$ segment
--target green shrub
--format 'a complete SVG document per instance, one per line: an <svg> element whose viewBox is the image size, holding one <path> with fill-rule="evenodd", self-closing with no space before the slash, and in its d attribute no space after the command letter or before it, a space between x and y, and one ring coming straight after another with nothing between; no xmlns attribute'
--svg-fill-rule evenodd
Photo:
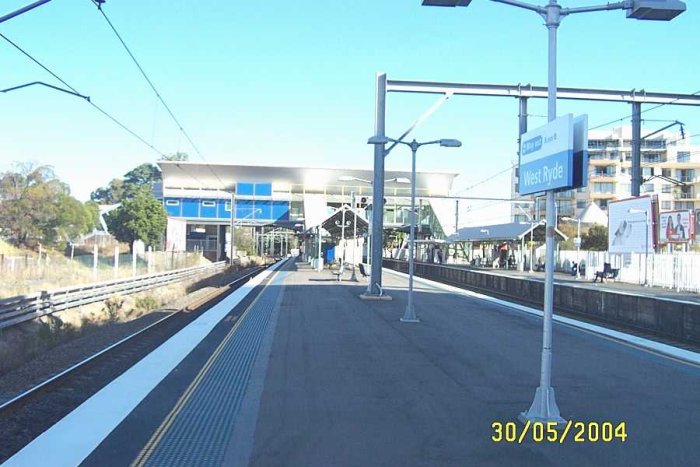
<svg viewBox="0 0 700 467"><path fill-rule="evenodd" d="M161 303L157 299L149 295L144 296L136 298L135 301L135 308L143 312L147 312L155 309L159 307Z"/></svg>
<svg viewBox="0 0 700 467"><path fill-rule="evenodd" d="M107 313L109 322L113 322L117 321L119 317L119 313L123 307L124 301L118 297L113 297L104 301L105 307L103 310Z"/></svg>

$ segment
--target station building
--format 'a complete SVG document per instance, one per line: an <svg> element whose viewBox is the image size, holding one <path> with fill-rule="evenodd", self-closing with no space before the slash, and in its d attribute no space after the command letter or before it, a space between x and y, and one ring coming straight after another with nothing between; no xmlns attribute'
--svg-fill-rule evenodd
<svg viewBox="0 0 700 467"><path fill-rule="evenodd" d="M157 162L162 172L162 183L153 189L156 195L161 200L168 215L166 247L169 251L201 251L210 259L223 259L229 250L231 225L248 229L256 239L272 240L272 246L266 251L272 253L279 252L280 246L275 247L275 239L292 238L296 235L310 231L320 225L342 206L351 204L351 195L355 194L358 215L367 218L367 209L372 207L372 170L284 166L216 164L176 161L161 161ZM443 198L450 195L456 173L417 172L416 185L419 224L436 239L444 238L454 231L454 201ZM385 177L384 228L399 230L410 222L410 172L386 170Z"/></svg>

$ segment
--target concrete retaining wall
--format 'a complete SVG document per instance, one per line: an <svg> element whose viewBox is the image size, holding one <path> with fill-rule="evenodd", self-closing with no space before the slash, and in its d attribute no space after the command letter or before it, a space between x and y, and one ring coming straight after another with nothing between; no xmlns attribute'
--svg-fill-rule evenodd
<svg viewBox="0 0 700 467"><path fill-rule="evenodd" d="M554 285L554 306L556 312L582 316L589 320L612 324L623 328L642 331L650 334L696 345L700 345L700 304L695 304L623 293L601 289L594 289L564 285ZM543 307L544 283L524 278L507 277L478 270L424 263L415 263L415 272L417 276L497 296L521 303L525 302L537 308ZM384 259L384 267L406 273L408 272L408 262Z"/></svg>

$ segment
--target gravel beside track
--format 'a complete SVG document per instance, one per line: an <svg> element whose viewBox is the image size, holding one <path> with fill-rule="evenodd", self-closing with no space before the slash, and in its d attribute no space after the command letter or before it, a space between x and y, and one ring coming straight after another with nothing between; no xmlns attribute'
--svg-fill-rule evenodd
<svg viewBox="0 0 700 467"><path fill-rule="evenodd" d="M130 322L106 325L84 336L57 347L38 358L0 378L0 404L56 374L126 337L179 310L183 310L116 349L105 354L73 374L67 375L55 384L24 401L0 411L0 463L5 461L21 448L165 341L227 295L233 289L223 286L250 272L252 268L207 279L202 283L203 287L169 304L168 309L157 310ZM198 306L193 311L187 309L189 305ZM203 306L199 304L210 297Z"/></svg>

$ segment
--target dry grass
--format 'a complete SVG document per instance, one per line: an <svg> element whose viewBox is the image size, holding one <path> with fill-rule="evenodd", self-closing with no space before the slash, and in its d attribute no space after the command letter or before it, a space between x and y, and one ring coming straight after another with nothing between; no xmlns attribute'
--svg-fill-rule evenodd
<svg viewBox="0 0 700 467"><path fill-rule="evenodd" d="M37 252L16 248L0 240L0 255L4 255L0 269L0 298L4 298L34 292L115 279L149 273L148 264L139 257L134 272L131 255L121 255L118 270L114 269L114 257L101 256L97 268L93 270L92 255L76 257L72 261L62 253L50 250L44 252L40 260ZM199 255L192 253L173 254L158 252L153 255L155 263L151 273L174 269L194 266L208 262Z"/></svg>
<svg viewBox="0 0 700 467"><path fill-rule="evenodd" d="M187 283L178 283L157 289L123 297L115 296L105 301L87 305L74 309L67 310L50 315L0 331L0 375L20 366L36 356L68 341L85 336L105 326L132 321L145 315L167 303L171 302L187 294Z"/></svg>

